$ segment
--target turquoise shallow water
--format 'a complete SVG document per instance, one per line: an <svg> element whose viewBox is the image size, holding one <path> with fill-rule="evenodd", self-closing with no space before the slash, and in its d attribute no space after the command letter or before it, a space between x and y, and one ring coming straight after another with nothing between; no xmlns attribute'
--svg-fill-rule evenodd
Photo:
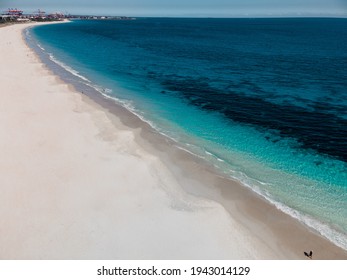
<svg viewBox="0 0 347 280"><path fill-rule="evenodd" d="M72 23L37 27L30 31L30 42L40 53L43 58L69 74L70 82L90 85L103 94L113 98L164 134L178 142L179 146L206 160L226 175L236 178L277 205L281 209L312 227L342 247L347 248L347 141L347 110L346 104L347 74L347 20L343 19L140 19L133 21L76 21Z"/></svg>

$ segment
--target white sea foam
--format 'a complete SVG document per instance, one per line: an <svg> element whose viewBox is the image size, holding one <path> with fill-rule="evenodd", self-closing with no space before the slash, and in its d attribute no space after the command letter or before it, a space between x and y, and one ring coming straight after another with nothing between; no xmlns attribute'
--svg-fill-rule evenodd
<svg viewBox="0 0 347 280"><path fill-rule="evenodd" d="M131 101L118 98L114 96L110 96L109 94L113 92L112 91L111 89L104 88L94 84L88 84L89 86L93 88L101 94L107 99L111 100L121 106L125 108L129 111L135 115L142 121L148 124L159 133L167 137L176 142L177 142L177 139L172 138L168 135L162 132L155 123L145 118L143 113L136 109L136 108Z"/></svg>
<svg viewBox="0 0 347 280"><path fill-rule="evenodd" d="M206 150L204 150L205 154L209 155L210 156L220 162L224 162L226 161L222 159L215 154L212 153Z"/></svg>
<svg viewBox="0 0 347 280"><path fill-rule="evenodd" d="M73 75L76 76L81 79L88 82L92 82L89 80L85 77L80 74L80 73L69 66L68 66L54 57L55 56L50 53L49 54L49 59L67 71Z"/></svg>
<svg viewBox="0 0 347 280"><path fill-rule="evenodd" d="M336 245L347 251L347 235L344 234L334 229L330 226L321 222L314 218L308 215L306 215L284 204L279 202L272 198L271 194L263 190L257 186L258 184L262 185L266 185L266 183L257 181L249 178L244 174L238 174L238 176L234 174L229 174L231 178L236 180L240 182L245 186L249 188L256 193L264 198L269 202L274 205L277 209L285 213L298 220L305 225L315 230Z"/></svg>
<svg viewBox="0 0 347 280"><path fill-rule="evenodd" d="M330 226L319 221L311 217L289 207L285 205L272 200L267 196L263 196L276 206L276 208L287 214L300 221L307 226L315 230L332 242L336 245L347 251L347 235L344 234L334 229Z"/></svg>
<svg viewBox="0 0 347 280"><path fill-rule="evenodd" d="M44 48L39 44L36 45L42 50L45 51L45 48Z"/></svg>
<svg viewBox="0 0 347 280"><path fill-rule="evenodd" d="M184 147L178 146L176 145L177 148L186 152L197 157L201 158L202 159L206 159L204 157L197 154L193 152L188 149L182 148Z"/></svg>
<svg viewBox="0 0 347 280"><path fill-rule="evenodd" d="M30 31L29 33L29 28L26 28L25 31L24 29L25 35L27 38L31 38Z"/></svg>

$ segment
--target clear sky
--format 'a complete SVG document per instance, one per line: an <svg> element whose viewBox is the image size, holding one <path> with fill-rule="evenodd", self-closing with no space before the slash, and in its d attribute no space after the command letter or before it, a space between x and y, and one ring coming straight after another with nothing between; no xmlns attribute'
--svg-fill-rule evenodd
<svg viewBox="0 0 347 280"><path fill-rule="evenodd" d="M209 16L213 17L258 16L347 16L347 0L0 0L0 9L2 11L10 7L23 9L25 13L30 13L39 8L43 9L49 12L57 11L82 14L125 15L132 16Z"/></svg>

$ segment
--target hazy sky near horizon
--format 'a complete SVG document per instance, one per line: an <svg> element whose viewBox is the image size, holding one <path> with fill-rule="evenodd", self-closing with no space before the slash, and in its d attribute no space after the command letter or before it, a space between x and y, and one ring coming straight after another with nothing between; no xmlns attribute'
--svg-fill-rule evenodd
<svg viewBox="0 0 347 280"><path fill-rule="evenodd" d="M118 15L141 16L282 16L331 15L343 15L347 16L347 0L96 0L0 0L0 8L4 10L10 7L23 9L25 13L30 13L39 8L50 12L57 11L73 13Z"/></svg>

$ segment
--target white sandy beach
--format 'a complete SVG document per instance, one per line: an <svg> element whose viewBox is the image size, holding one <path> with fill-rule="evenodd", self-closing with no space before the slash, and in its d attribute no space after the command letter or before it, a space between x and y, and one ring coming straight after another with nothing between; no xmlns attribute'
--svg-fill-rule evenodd
<svg viewBox="0 0 347 280"><path fill-rule="evenodd" d="M141 129L128 128L115 116L111 116L104 108L62 82L46 68L24 42L20 32L31 24L19 24L0 28L0 222L0 259L279 259L304 258L303 251L296 245L281 245L279 231L268 229L265 224L248 226L252 221L240 222L246 215L233 214L218 202L218 194L212 197L190 194L186 191L192 188L194 179L181 179L160 156L141 143ZM346 252L336 247L308 230L290 220L294 225L293 233L298 228L307 233L306 239L331 253L326 256L322 253L321 258L346 258ZM267 213L275 210L270 205Z"/></svg>

